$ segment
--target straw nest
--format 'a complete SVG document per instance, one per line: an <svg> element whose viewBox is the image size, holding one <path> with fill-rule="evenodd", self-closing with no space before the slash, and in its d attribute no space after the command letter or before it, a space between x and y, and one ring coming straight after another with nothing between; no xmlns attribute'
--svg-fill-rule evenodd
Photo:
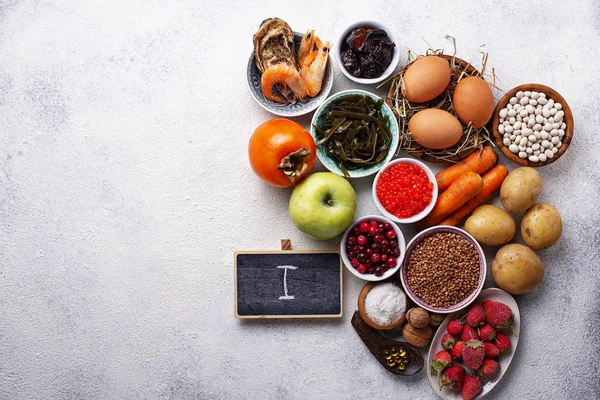
<svg viewBox="0 0 600 400"><path fill-rule="evenodd" d="M411 103L403 97L401 89L403 76L407 69L417 57L413 52L409 50L407 65L391 78L392 83L387 95L386 102L392 109L397 118L400 132L398 149L423 160L434 162L457 162L487 144L494 146L489 130L487 126L478 129L461 123L463 127L463 133L458 143L451 147L439 150L429 149L421 146L412 139L408 129L408 122L413 115L421 110L429 108L438 108L446 111L456 116L452 99L455 87L462 78L470 76L480 77L486 80L491 86L495 87L495 74L493 68L491 74L486 75L485 70L489 53L482 52L482 68L481 72L467 62L456 56L456 44L453 37L446 36L454 41L454 53L450 55L443 54L443 50L429 48L426 55L437 55L447 59L451 68L451 79L446 91L436 98L426 103ZM485 78L491 78L492 82Z"/></svg>

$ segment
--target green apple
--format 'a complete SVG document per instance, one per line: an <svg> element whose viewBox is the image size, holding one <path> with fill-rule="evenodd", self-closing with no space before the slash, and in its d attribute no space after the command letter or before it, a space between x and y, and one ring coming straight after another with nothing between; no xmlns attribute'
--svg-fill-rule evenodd
<svg viewBox="0 0 600 400"><path fill-rule="evenodd" d="M356 209L356 195L354 189L346 179L333 173L327 172L321 172L312 174L295 186L289 202L289 208L290 216L295 225L304 233L316 239L323 240L333 238L346 230L353 222Z"/></svg>

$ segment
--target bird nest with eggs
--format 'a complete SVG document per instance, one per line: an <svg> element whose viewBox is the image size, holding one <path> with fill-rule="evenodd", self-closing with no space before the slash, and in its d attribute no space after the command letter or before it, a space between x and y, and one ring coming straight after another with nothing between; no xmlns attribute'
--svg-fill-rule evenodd
<svg viewBox="0 0 600 400"><path fill-rule="evenodd" d="M445 36L454 42L454 55L445 55L441 49L435 50L430 47L425 56L438 56L447 60L450 67L450 80L443 92L432 99L422 102L410 101L406 99L403 90L405 73L413 63L422 57L416 57L415 53L409 50L408 63L391 79L392 83L387 95L386 102L392 109L398 121L400 135L398 149L425 161L438 162L457 162L466 157L477 149L481 149L486 144L494 145L492 140L490 132L486 126L490 118L486 119L482 126L474 127L478 124L460 122L462 132L458 141L445 148L430 148L419 145L409 130L409 122L414 115L420 111L433 108L445 111L460 119L456 112L453 97L456 86L463 79L469 77L476 77L481 78L489 85L495 87L495 77L494 70L486 76L492 79L492 84L486 80L485 70L489 53L482 53L482 68L480 72L468 62L456 57L456 43L453 37ZM491 109L493 112L493 94L491 100Z"/></svg>

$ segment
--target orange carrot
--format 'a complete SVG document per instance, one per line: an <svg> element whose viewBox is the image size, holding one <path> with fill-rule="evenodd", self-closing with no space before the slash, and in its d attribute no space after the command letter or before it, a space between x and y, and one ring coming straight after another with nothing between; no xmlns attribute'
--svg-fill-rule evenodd
<svg viewBox="0 0 600 400"><path fill-rule="evenodd" d="M496 163L498 156L492 148L491 146L486 146L482 149L474 152L470 155L460 162L436 174L435 176L438 186L438 190L442 191L447 189L456 179L466 172L473 171L481 175Z"/></svg>
<svg viewBox="0 0 600 400"><path fill-rule="evenodd" d="M467 216L471 214L474 210L485 202L491 195L495 191L499 189L509 172L505 166L501 164L495 166L482 176L483 182L483 187L480 193L462 206L439 223L438 225L449 225L456 226Z"/></svg>
<svg viewBox="0 0 600 400"><path fill-rule="evenodd" d="M435 205L429 215L418 224L417 228L421 229L436 225L439 222L478 194L483 189L483 181L480 175L472 171L470 171L463 174L451 184L449 188L440 195L439 195Z"/></svg>

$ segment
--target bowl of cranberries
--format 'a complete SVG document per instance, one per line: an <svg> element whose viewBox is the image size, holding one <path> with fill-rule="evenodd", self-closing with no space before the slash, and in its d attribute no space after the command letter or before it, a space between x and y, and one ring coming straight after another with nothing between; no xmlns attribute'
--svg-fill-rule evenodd
<svg viewBox="0 0 600 400"><path fill-rule="evenodd" d="M369 281L380 281L388 278L398 271L402 263L405 251L405 241L401 230L390 220L382 216L369 215L356 220L346 231L343 236L340 247L343 261L348 270L357 277Z"/></svg>
<svg viewBox="0 0 600 400"><path fill-rule="evenodd" d="M374 201L380 213L392 221L403 224L414 223L426 217L432 210L436 202L438 194L438 188L435 176L429 167L422 162L411 158L401 158L392 161L387 164L379 171L374 180L372 189Z"/></svg>

